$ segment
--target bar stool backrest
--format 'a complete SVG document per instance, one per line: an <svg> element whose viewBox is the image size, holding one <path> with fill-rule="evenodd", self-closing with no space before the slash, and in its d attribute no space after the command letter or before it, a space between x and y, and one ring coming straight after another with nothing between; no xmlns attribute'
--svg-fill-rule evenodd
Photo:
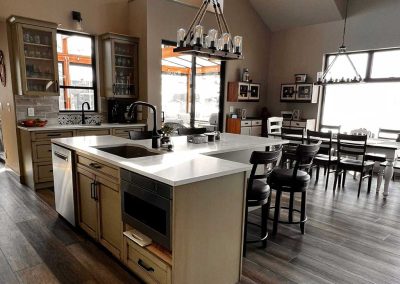
<svg viewBox="0 0 400 284"><path fill-rule="evenodd" d="M321 142L321 141L316 142L318 143L312 144L302 144L298 145L296 152L296 158L295 165L293 171L293 179L296 179L298 170L303 170L307 172L308 173L312 165L314 157L318 152L320 148Z"/></svg>
<svg viewBox="0 0 400 284"><path fill-rule="evenodd" d="M132 140L140 140L151 139L152 137L152 131L130 131L129 134L129 138Z"/></svg>
<svg viewBox="0 0 400 284"><path fill-rule="evenodd" d="M266 179L271 173L278 163L282 150L282 146L280 149L272 151L265 152L263 151L253 151L250 158L250 162L253 166L251 172L249 180L249 184L250 188L251 188L253 180L258 179ZM259 165L263 165L264 167L264 173L262 174L256 174L257 169Z"/></svg>

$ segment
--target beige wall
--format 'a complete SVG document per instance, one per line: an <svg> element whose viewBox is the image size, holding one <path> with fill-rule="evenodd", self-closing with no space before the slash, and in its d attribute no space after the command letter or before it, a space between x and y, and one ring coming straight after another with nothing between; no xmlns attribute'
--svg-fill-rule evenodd
<svg viewBox="0 0 400 284"><path fill-rule="evenodd" d="M235 81L239 79L240 70L245 67L249 68L253 81L261 84L261 103L225 103L225 112L228 112L231 105L237 108L247 108L250 116L258 115L262 105L266 104L268 54L269 50L270 32L263 23L261 19L248 2L249 1L226 0L224 3L224 13L226 17L232 33L236 34L240 34L244 36L244 49L245 59L242 61L232 61L227 63L226 78L226 82L231 81ZM146 71L142 71L143 65L142 63L140 75L146 74L146 79L141 78L141 89L143 88L143 84L147 84L147 98L150 103L154 104L161 110L161 49L160 47L162 39L176 41L176 30L180 27L187 28L196 13L197 9L191 7L168 1L162 0L148 0L147 3L147 43L147 58ZM214 14L208 13L203 21L207 29L216 26ZM136 0L130 4L131 6L130 11L139 6L146 6L145 0ZM131 17L130 28L134 28L135 23ZM139 25L143 24L142 18Z"/></svg>
<svg viewBox="0 0 400 284"><path fill-rule="evenodd" d="M343 21L327 23L272 33L268 82L267 108L276 116L282 110L302 109L305 118L316 118L318 113L318 104L280 103L280 83L293 82L293 75L297 73L308 73L315 81L317 72L322 70L322 61L324 53L336 52L340 44L343 26ZM351 0L349 8L349 16L346 42L349 51L354 50L370 49L400 46L400 31L398 27L400 23L400 0Z"/></svg>
<svg viewBox="0 0 400 284"><path fill-rule="evenodd" d="M15 15L38 19L61 24L61 28L68 29L73 29L73 23L71 14L72 10L81 12L83 20L83 25L86 32L98 34L111 31L119 33L125 33L128 31L127 26L128 19L127 0L0 0L0 20L4 20L11 15Z"/></svg>

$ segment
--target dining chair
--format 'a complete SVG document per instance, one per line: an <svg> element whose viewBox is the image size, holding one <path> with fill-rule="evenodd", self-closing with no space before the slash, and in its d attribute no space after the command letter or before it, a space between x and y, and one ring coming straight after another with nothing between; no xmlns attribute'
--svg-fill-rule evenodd
<svg viewBox="0 0 400 284"><path fill-rule="evenodd" d="M129 139L134 140L140 140L151 139L152 137L152 131L130 131L129 134Z"/></svg>
<svg viewBox="0 0 400 284"><path fill-rule="evenodd" d="M338 156L338 160L335 174L335 178L333 190L335 190L339 178L339 187L341 182L342 182L341 186L344 187L345 183L346 176L346 172L349 171L360 172L360 178L358 190L358 196L359 198L361 187L362 181L366 178L368 178L368 193L370 193L374 161L366 161L367 135L356 135L338 134L337 151Z"/></svg>
<svg viewBox="0 0 400 284"><path fill-rule="evenodd" d="M306 195L310 180L309 172L315 156L318 152L321 144L320 140L317 144L302 144L298 145L296 150L295 165L293 169L275 168L270 175L269 183L271 189L276 191L275 202L275 206L269 209L274 209L273 226L273 230L272 234L276 235L278 228L278 223L289 224L300 224L301 233L305 234L305 224L307 220L306 211ZM290 195L288 207L281 207L281 197L284 192L289 193ZM301 206L300 210L294 208L295 193L301 193ZM281 209L288 210L288 221L280 220L280 213ZM293 221L293 212L297 212L300 213L300 221Z"/></svg>
<svg viewBox="0 0 400 284"><path fill-rule="evenodd" d="M324 174L326 177L325 190L327 189L329 181L329 176L331 173L335 173L336 167L337 161L337 157L333 155L334 153L334 149L332 141L333 135L330 131L326 133L324 132L319 132L315 131L307 130L307 141L309 144L314 143L321 141L321 145L319 150L317 154L314 158L313 163L311 170L315 167L316 169L316 182L319 178L320 169L320 165L324 167ZM333 170L332 167L335 167Z"/></svg>
<svg viewBox="0 0 400 284"><path fill-rule="evenodd" d="M304 129L302 128L292 128L282 127L281 130L281 138L285 140L291 141L287 144L283 145L281 162L281 166L286 165L289 169L292 165L292 164L296 157L296 153L297 147L299 144L303 144L305 141L304 133Z"/></svg>
<svg viewBox="0 0 400 284"><path fill-rule="evenodd" d="M267 120L267 135L272 134L281 134L281 130L283 123L283 117L269 117Z"/></svg>
<svg viewBox="0 0 400 284"><path fill-rule="evenodd" d="M277 164L281 153L281 148L280 150L264 152L262 151L253 151L250 158L250 164L252 164L252 168L247 186L247 195L245 217L244 239L243 246L243 255L246 256L246 244L249 243L262 242L264 248L266 247L268 234L267 227L267 223L271 199L270 188L267 181L272 171ZM261 206L261 225L254 223L248 221L248 209L251 207L258 207ZM256 225L261 228L261 235L259 239L255 240L247 240L247 228L248 224ZM263 166L263 174L257 172L258 166Z"/></svg>
<svg viewBox="0 0 400 284"><path fill-rule="evenodd" d="M178 131L178 135L182 136L185 135L203 134L207 132L207 129L205 128L179 128Z"/></svg>

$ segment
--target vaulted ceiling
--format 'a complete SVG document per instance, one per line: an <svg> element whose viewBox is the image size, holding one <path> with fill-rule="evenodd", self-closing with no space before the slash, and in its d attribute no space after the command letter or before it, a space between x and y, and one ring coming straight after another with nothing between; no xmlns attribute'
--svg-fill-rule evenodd
<svg viewBox="0 0 400 284"><path fill-rule="evenodd" d="M249 0L271 31L278 31L297 27L310 25L339 20L344 19L346 0Z"/></svg>

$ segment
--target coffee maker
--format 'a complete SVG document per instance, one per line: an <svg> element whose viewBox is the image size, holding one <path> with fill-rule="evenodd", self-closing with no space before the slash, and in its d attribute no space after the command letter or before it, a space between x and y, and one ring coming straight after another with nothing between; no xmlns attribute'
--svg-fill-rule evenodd
<svg viewBox="0 0 400 284"><path fill-rule="evenodd" d="M132 118L128 116L128 114L129 106L137 100L131 99L111 99L107 101L108 107L108 122L111 123L136 123L137 121L137 112L136 108L133 112L133 114Z"/></svg>

